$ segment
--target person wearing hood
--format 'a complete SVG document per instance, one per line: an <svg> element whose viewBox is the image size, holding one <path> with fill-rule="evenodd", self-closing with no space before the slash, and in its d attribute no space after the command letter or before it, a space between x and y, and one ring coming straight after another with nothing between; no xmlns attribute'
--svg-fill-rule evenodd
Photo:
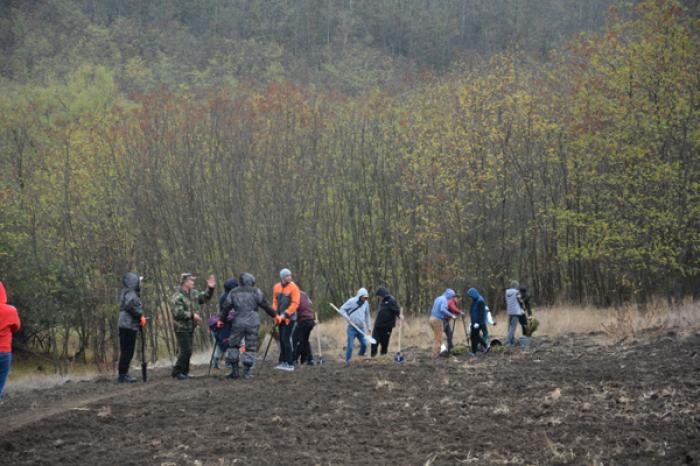
<svg viewBox="0 0 700 466"><path fill-rule="evenodd" d="M219 369L219 361L226 352L228 348L232 321L225 320L223 328L218 328L218 314L215 314L210 320L210 327L214 341L215 346L213 358L213 368ZM220 295L219 300L218 311L220 313L226 298L231 290L238 286L238 281L234 278L229 278L224 283L224 292Z"/></svg>
<svg viewBox="0 0 700 466"><path fill-rule="evenodd" d="M481 336L482 331L486 328L486 305L483 298L475 288L470 288L467 293L472 300L470 311L470 316L471 320L470 331L471 351L470 356L475 356L479 345L483 346L485 353L489 350L488 346L484 341Z"/></svg>
<svg viewBox="0 0 700 466"><path fill-rule="evenodd" d="M133 358L138 329L146 325L146 321L140 296L141 277L132 271L124 275L122 280L123 286L119 297L120 308L118 322L118 326L120 349L120 355L118 365L118 383L133 383L137 380L128 373L132 358Z"/></svg>
<svg viewBox="0 0 700 466"><path fill-rule="evenodd" d="M527 319L523 308L525 307L519 288L520 288L518 281L512 281L509 289L506 289L505 296L508 318L508 328L506 341L506 345L510 346L514 346L515 335L518 324L521 324L523 335L526 335Z"/></svg>
<svg viewBox="0 0 700 466"><path fill-rule="evenodd" d="M377 317L372 332L372 336L378 342L371 345L371 357L375 357L381 344L381 355L387 354L392 331L396 323L397 318L403 319L403 315L399 306L396 300L389 292L389 290L383 287L379 287L376 292L379 303L379 307Z"/></svg>
<svg viewBox="0 0 700 466"><path fill-rule="evenodd" d="M260 289L255 286L255 278L252 274L245 272L239 276L239 286L232 289L226 297L220 309L218 327L223 328L227 321L231 321L231 334L229 340L229 347L226 353L226 362L231 366L231 372L226 376L233 379L239 377L239 361L241 357L241 341L245 339L246 350L242 357L244 369L243 379L252 379L252 371L256 358L260 319L258 307L262 308L269 316L274 318L276 314Z"/></svg>
<svg viewBox="0 0 700 466"><path fill-rule="evenodd" d="M430 323L434 335L434 339L432 349L432 357L435 358L439 356L442 343L443 321L450 320L456 318L456 315L449 311L449 300L455 296L455 292L451 289L448 288L442 295L435 299L431 312Z"/></svg>
<svg viewBox="0 0 700 466"><path fill-rule="evenodd" d="M280 370L293 371L294 367L294 346L293 337L297 322L297 310L300 304L301 296L299 288L292 280L292 274L289 269L285 268L280 271L280 282L276 283L273 288L273 297L272 308L276 312L275 323L278 327L280 342L280 349L279 364L274 368Z"/></svg>
<svg viewBox="0 0 700 466"><path fill-rule="evenodd" d="M172 377L182 380L189 379L190 360L192 352L193 339L195 326L203 321L199 313L201 306L212 298L216 284L216 279L214 275L210 275L207 280L207 289L203 291L195 290L194 286L196 277L189 273L182 273L180 279L180 285L178 290L171 298L173 309L174 328L178 346L178 355L177 360L172 370Z"/></svg>
<svg viewBox="0 0 700 466"><path fill-rule="evenodd" d="M364 288L360 288L355 297L349 299L339 309L342 315L348 320L353 323L367 335L370 335L371 324L369 306L369 296L368 291ZM363 335L359 333L355 327L348 323L346 331L347 341L345 359L347 365L351 360L353 351L354 341L357 338L360 342L359 356L364 356L367 348L367 344Z"/></svg>
<svg viewBox="0 0 700 466"><path fill-rule="evenodd" d="M453 348L453 336L454 332L453 328L450 324L450 320L443 320L443 330L445 334L447 342L447 346L445 347L441 346L441 355L444 347L446 351L445 355L449 355ZM448 309L455 317L455 318L463 316L463 311L459 308L459 304L461 299L461 295L456 294L452 298L448 300Z"/></svg>
<svg viewBox="0 0 700 466"><path fill-rule="evenodd" d="M7 297L4 285L0 280L0 401L2 398L5 384L10 371L12 359L12 340L13 334L18 332L22 326L16 308L7 304Z"/></svg>

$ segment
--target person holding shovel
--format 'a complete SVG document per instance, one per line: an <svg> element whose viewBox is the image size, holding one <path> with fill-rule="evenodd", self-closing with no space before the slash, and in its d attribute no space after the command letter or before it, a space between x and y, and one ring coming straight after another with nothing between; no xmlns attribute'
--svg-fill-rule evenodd
<svg viewBox="0 0 700 466"><path fill-rule="evenodd" d="M207 288L204 292L194 289L195 277L190 273L182 273L180 279L180 285L178 290L171 298L173 309L174 328L178 346L178 358L172 370L172 377L182 380L189 379L190 360L192 352L194 329L202 320L199 313L201 306L212 298L216 284L216 279L214 275L210 275L207 280Z"/></svg>
<svg viewBox="0 0 700 466"><path fill-rule="evenodd" d="M446 336L447 344L445 352L443 354L443 348L441 345L441 355L448 356L451 352L453 348L453 340L454 328L450 324L450 320L443 320L443 330ZM463 311L459 309L459 305L461 298L461 294L456 294L452 298L448 300L448 310L455 316L454 318L460 317L463 315Z"/></svg>
<svg viewBox="0 0 700 466"><path fill-rule="evenodd" d="M475 356L480 344L483 348L483 352L488 352L489 348L481 336L482 332L486 327L486 305L484 300L476 288L470 288L467 293L472 300L470 311L471 324L470 327L470 335L471 349L470 356Z"/></svg>
<svg viewBox="0 0 700 466"><path fill-rule="evenodd" d="M118 323L120 353L118 367L118 377L117 381L120 383L133 383L137 380L128 373L129 369L134 353L138 330L146 325L146 321L140 295L141 278L137 273L129 272L124 275L122 280L123 288L121 291L119 301L120 309Z"/></svg>
<svg viewBox="0 0 700 466"><path fill-rule="evenodd" d="M452 289L448 288L442 295L435 299L431 312L430 323L434 335L434 339L432 349L432 357L436 358L439 356L442 343L443 325L443 321L449 321L457 317L449 311L449 300L455 296L455 293Z"/></svg>
<svg viewBox="0 0 700 466"><path fill-rule="evenodd" d="M339 311L345 318L357 326L365 335L369 335L371 327L369 305L368 301L369 297L368 291L364 288L360 288L356 296L346 301L341 307ZM367 348L367 344L363 335L352 325L349 322L346 330L347 340L345 360L348 366L352 357L354 341L357 338L360 342L359 356L364 356Z"/></svg>
<svg viewBox="0 0 700 466"><path fill-rule="evenodd" d="M398 318L403 320L403 315L397 302L385 287L379 287L376 292L379 303L378 313L372 333L372 337L378 342L371 345L371 357L375 357L378 351L381 344L381 350L380 354L385 355L388 351L391 334Z"/></svg>

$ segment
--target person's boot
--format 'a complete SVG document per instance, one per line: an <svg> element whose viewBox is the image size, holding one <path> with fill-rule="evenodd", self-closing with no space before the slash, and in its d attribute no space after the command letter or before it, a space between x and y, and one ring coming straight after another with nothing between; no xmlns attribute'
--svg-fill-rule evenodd
<svg viewBox="0 0 700 466"><path fill-rule="evenodd" d="M135 383L136 381L137 380L128 374L120 374L118 378L118 383Z"/></svg>
<svg viewBox="0 0 700 466"><path fill-rule="evenodd" d="M253 378L252 370L252 366L248 365L244 365L244 368L243 379L249 380L249 379Z"/></svg>
<svg viewBox="0 0 700 466"><path fill-rule="evenodd" d="M231 379L235 379L239 378L240 374L239 373L239 368L238 364L233 364L230 372L226 377Z"/></svg>

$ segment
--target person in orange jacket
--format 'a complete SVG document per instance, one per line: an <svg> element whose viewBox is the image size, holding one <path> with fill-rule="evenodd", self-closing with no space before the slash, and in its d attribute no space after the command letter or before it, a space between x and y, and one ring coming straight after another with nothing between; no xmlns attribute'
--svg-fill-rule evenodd
<svg viewBox="0 0 700 466"><path fill-rule="evenodd" d="M9 374L12 360L12 335L20 330L21 325L16 308L7 304L7 297L4 285L0 281L0 398L1 400L5 383Z"/></svg>
<svg viewBox="0 0 700 466"><path fill-rule="evenodd" d="M294 355L293 336L297 319L297 310L300 304L301 296L300 290L296 284L292 281L292 274L289 269L285 268L280 271L280 281L273 287L273 300L272 307L276 314L275 318L275 322L279 329L280 345L280 351L279 364L274 368L290 372L294 370Z"/></svg>

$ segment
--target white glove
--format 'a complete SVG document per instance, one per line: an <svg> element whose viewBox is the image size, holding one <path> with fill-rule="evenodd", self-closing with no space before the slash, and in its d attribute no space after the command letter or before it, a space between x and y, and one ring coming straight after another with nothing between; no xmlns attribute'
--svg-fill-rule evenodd
<svg viewBox="0 0 700 466"><path fill-rule="evenodd" d="M478 323L474 323L473 326L474 329L479 329L479 325Z"/></svg>

